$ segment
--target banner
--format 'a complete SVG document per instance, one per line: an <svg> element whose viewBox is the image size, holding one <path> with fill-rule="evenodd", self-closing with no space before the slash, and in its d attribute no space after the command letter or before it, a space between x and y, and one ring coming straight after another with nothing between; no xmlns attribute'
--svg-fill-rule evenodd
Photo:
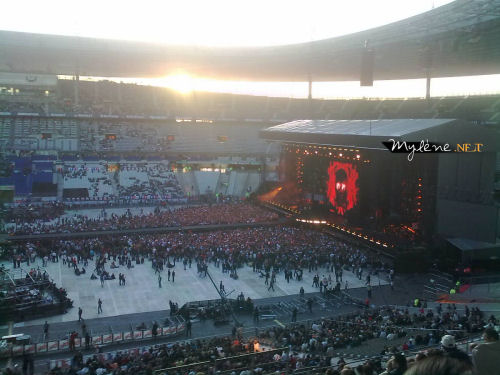
<svg viewBox="0 0 500 375"><path fill-rule="evenodd" d="M36 346L34 345L36 344L29 344L24 346L24 352L27 353L35 353Z"/></svg>
<svg viewBox="0 0 500 375"><path fill-rule="evenodd" d="M57 366L64 369L70 367L70 365L71 361L68 359L63 359L61 360L57 360L56 362Z"/></svg>
<svg viewBox="0 0 500 375"><path fill-rule="evenodd" d="M133 337L133 333L131 332L125 332L124 335L124 340L131 340Z"/></svg>
<svg viewBox="0 0 500 375"><path fill-rule="evenodd" d="M102 336L103 338L102 340L104 344L106 344L112 342L113 338L113 335L111 334L106 334Z"/></svg>
<svg viewBox="0 0 500 375"><path fill-rule="evenodd" d="M18 112L17 115L20 116L26 116L35 117L39 117L40 115L39 113L31 112Z"/></svg>
<svg viewBox="0 0 500 375"><path fill-rule="evenodd" d="M101 345L102 343L102 336L100 335L96 336L93 336L92 339L92 344L95 345Z"/></svg>
<svg viewBox="0 0 500 375"><path fill-rule="evenodd" d="M65 350L69 348L69 340L65 339L63 340L59 340L59 350Z"/></svg>
<svg viewBox="0 0 500 375"><path fill-rule="evenodd" d="M143 335L143 331L134 331L134 335L133 333L134 339L142 339Z"/></svg>
<svg viewBox="0 0 500 375"><path fill-rule="evenodd" d="M37 344L36 345L36 352L39 353L46 352L48 347L47 343L39 343Z"/></svg>
<svg viewBox="0 0 500 375"><path fill-rule="evenodd" d="M113 334L113 341L115 342L124 340L123 339L123 335L120 331L120 333L117 333Z"/></svg>
<svg viewBox="0 0 500 375"><path fill-rule="evenodd" d="M147 330L143 332L143 338L151 338L152 336L152 330Z"/></svg>
<svg viewBox="0 0 500 375"><path fill-rule="evenodd" d="M59 342L57 341L51 341L49 342L48 343L48 349L49 353L51 351L57 351L59 348Z"/></svg>
<svg viewBox="0 0 500 375"><path fill-rule="evenodd" d="M12 354L15 356L24 354L23 353L23 349L24 349L23 345L14 345L12 348Z"/></svg>

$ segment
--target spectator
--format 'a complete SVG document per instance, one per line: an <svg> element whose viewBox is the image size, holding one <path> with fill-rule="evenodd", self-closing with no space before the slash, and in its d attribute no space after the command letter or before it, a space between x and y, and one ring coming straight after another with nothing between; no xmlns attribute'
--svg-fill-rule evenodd
<svg viewBox="0 0 500 375"><path fill-rule="evenodd" d="M48 340L49 336L49 325L47 321L45 321L43 328L44 335L43 339L46 341Z"/></svg>
<svg viewBox="0 0 500 375"><path fill-rule="evenodd" d="M447 356L443 354L429 356L423 360L417 361L403 374L406 375L473 375L473 369L470 363L461 361L460 359ZM492 375L495 373L490 373L488 374Z"/></svg>
<svg viewBox="0 0 500 375"><path fill-rule="evenodd" d="M403 375L407 369L407 365L406 358L401 354L394 354L388 362L386 371L385 371L380 375Z"/></svg>
<svg viewBox="0 0 500 375"><path fill-rule="evenodd" d="M475 369L477 375L488 375L500 372L500 344L498 332L493 328L487 328L483 334L484 343L479 345L472 350L472 357Z"/></svg>
<svg viewBox="0 0 500 375"><path fill-rule="evenodd" d="M443 353L448 356L470 364L472 368L472 363L468 355L464 352L457 348L455 341L455 337L451 335L444 335L441 340L441 345L443 349Z"/></svg>

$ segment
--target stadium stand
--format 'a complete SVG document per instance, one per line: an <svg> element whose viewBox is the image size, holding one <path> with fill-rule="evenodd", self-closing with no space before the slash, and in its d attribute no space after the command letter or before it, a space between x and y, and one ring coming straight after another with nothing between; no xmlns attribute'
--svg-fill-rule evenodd
<svg viewBox="0 0 500 375"><path fill-rule="evenodd" d="M114 82L59 78L53 74L50 87L0 89L0 229L0 324L0 364L2 375L218 375L320 374L325 375L441 375L438 368L450 375L494 375L497 368L499 323L488 303L499 301L493 286L499 275L488 276L486 298L476 298L469 278L470 266L443 238L432 238L433 248L416 239L421 221L403 225L398 214L387 215L388 227L380 218L386 209L425 202L429 190L398 199L363 189L365 213L375 200L384 203L357 224L352 216L336 215L328 225L314 217L317 199L310 193L299 197L314 202L300 215L283 180L284 159L278 143L268 143L259 137L262 130L278 123L302 119L370 120L383 119L457 119L498 130L500 122L500 95L417 98L302 99L196 92L181 94L169 89ZM474 14L476 5L488 9L499 0L483 2L457 1L467 14L436 11L435 15L401 22L404 32L397 36L391 28L377 28L376 38L391 40L391 52L400 41L420 56L432 36L438 38L440 54L452 49L451 60L473 53L477 61L486 54L480 47L497 41L498 25L478 22L496 16L494 12ZM482 186L476 197L448 185L438 192L439 198L486 206L499 194L500 159L497 152L495 193ZM400 272L403 261L429 267L428 273L406 275ZM458 35L421 27L461 25ZM268 188L274 200L260 202L256 196ZM337 200L347 188L337 180ZM389 243L395 233L404 238L398 245ZM491 175L482 160L479 175ZM353 39L337 39L336 49ZM425 205L425 222L434 215ZM22 72L18 78L24 83L31 79ZM363 231L364 220L370 221L371 229ZM454 275L436 271L442 265ZM180 309L174 297L185 299ZM492 256L486 261L493 264L499 257ZM373 181L384 178L372 172ZM170 298L169 310L162 304ZM0 65L0 71L14 68Z"/></svg>
<svg viewBox="0 0 500 375"><path fill-rule="evenodd" d="M401 100L387 99L353 99L315 100L311 103L306 99L260 97L244 95L234 95L210 93L195 93L188 99L167 89L109 82L90 82L80 81L81 90L80 101L77 106L70 98L74 95L74 82L61 79L57 82L61 88L58 96L53 95L43 100L48 101L48 111L44 111L41 106L27 107L26 98L20 98L15 95L1 96L0 112L15 114L25 113L34 116L49 116L53 115L70 117L76 115L81 115L100 118L105 122L104 116L112 116L113 122L107 121L107 128L119 128L119 123L113 124L114 119L123 119L133 117L145 118L149 116L166 118L203 119L218 121L287 121L304 118L323 119L342 119L391 118L398 115L402 118L445 116L451 111L456 117L479 121L494 121L493 117L498 111L498 95L485 95L423 99L415 98ZM53 120L47 120L47 129L51 129ZM492 109L493 113L482 113L484 109ZM57 117L60 121L64 123L64 117ZM472 112L463 110L463 108L471 108ZM36 122L32 128L37 129Z"/></svg>

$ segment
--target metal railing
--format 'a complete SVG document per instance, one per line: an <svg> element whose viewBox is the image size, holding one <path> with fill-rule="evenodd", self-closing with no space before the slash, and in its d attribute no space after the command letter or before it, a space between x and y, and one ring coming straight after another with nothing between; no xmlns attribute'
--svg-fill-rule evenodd
<svg viewBox="0 0 500 375"><path fill-rule="evenodd" d="M128 329L113 328L113 326L108 326L107 329L93 330L89 330L89 347L99 347L113 344L117 344L154 338L152 327L139 328L130 326ZM13 357L22 355L27 353L34 354L44 354L51 352L65 351L70 349L70 337L74 330L63 333L53 338L45 338L44 335L39 335L36 340L30 340L30 343L21 345L12 345L6 354ZM185 321L181 316L167 317L168 325L158 326L157 333L157 337L167 337L174 336L185 331L186 327ZM83 348L85 344L84 337L75 337L75 348Z"/></svg>

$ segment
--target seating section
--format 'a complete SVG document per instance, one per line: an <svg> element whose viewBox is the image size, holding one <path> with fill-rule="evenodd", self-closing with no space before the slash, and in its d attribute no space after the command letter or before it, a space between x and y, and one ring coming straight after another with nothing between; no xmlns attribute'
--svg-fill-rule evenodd
<svg viewBox="0 0 500 375"><path fill-rule="evenodd" d="M13 127L13 122L14 122L13 118L9 117L0 117L0 139L7 140L11 139L11 134Z"/></svg>
<svg viewBox="0 0 500 375"><path fill-rule="evenodd" d="M119 197L127 199L171 199L176 200L184 198L184 194L175 174L170 171L169 162L165 161L157 161L129 163L120 163L118 186Z"/></svg>
<svg viewBox="0 0 500 375"><path fill-rule="evenodd" d="M111 180L107 171L105 162L74 164L65 164L64 171L64 189L87 189L89 199L94 200L103 200L115 198L115 195Z"/></svg>
<svg viewBox="0 0 500 375"><path fill-rule="evenodd" d="M0 142L17 150L47 150L70 151L78 151L78 121L74 119L45 118L24 116L22 117L0 117Z"/></svg>
<svg viewBox="0 0 500 375"><path fill-rule="evenodd" d="M85 121L80 122L80 143L82 151L96 151L101 152L105 151L128 152L133 152L145 150L149 152L155 152L165 151L167 143L166 136L161 138L156 128L157 124L149 123L139 123L135 121L119 121L111 122L104 120L93 122Z"/></svg>
<svg viewBox="0 0 500 375"><path fill-rule="evenodd" d="M107 113L89 104L77 106L61 113L57 112L45 117L40 116L37 111L15 116L23 111L13 110L17 102L9 102L6 108L13 112L0 112L0 146L26 151L37 150L130 153L138 152L159 153L163 152L186 153L201 152L222 155L262 154L276 151L259 137L259 130L275 123L307 118L321 119L448 118L456 118L483 123L497 123L500 119L500 96L496 95L433 98L429 100L419 99L358 99L314 100L310 103L305 99L258 97L239 95L229 95L204 93L198 95L196 100L178 100L173 96L156 91L148 97L157 97L150 106L138 107L128 102L134 95L124 95L129 106L114 102L109 94L110 107ZM144 96L153 87L139 90ZM136 102L145 102L144 98L136 97ZM161 104L163 100L169 105L168 110ZM132 88L127 86L123 91L133 92ZM19 109L23 109L24 103L18 102ZM143 112L148 107L151 112ZM89 107L95 108L86 112Z"/></svg>
<svg viewBox="0 0 500 375"><path fill-rule="evenodd" d="M158 128L160 135L160 139L164 139L170 136L174 139L168 143L168 151L183 153L203 152L220 155L229 154L260 154L266 152L267 148L267 143L260 139L258 134L261 129L268 126L270 124L241 124L232 122L227 124L217 123L208 124L188 123L182 123L174 125L168 124Z"/></svg>
<svg viewBox="0 0 500 375"><path fill-rule="evenodd" d="M149 163L148 174L150 184L152 188L158 196L163 197L167 199L180 199L184 198L184 194L175 174L169 170L168 166L168 162L164 163Z"/></svg>
<svg viewBox="0 0 500 375"><path fill-rule="evenodd" d="M148 171L147 166L138 164L126 164L120 166L118 189L119 195L122 197L142 197L155 195L155 192L149 182Z"/></svg>
<svg viewBox="0 0 500 375"><path fill-rule="evenodd" d="M17 172L10 178L0 178L0 185L16 184L18 190L25 196L31 192L30 187L33 182L52 182L57 183L57 176L61 174L65 198L85 198L85 200L97 201L120 199L128 200L147 199L177 200L200 195L221 193L225 196L243 197L257 190L260 184L261 176L260 172L254 172L235 170L224 173L217 171L171 172L168 161L151 161L129 162L121 160L115 164L110 161L89 161L80 160L63 162L63 166L56 175L51 171L38 171L25 176ZM17 159L18 168L26 168L26 159ZM244 162L240 159L231 158L232 162ZM35 165L44 165L48 162L39 162ZM249 164L258 160L248 159ZM114 172L107 172L109 166Z"/></svg>

